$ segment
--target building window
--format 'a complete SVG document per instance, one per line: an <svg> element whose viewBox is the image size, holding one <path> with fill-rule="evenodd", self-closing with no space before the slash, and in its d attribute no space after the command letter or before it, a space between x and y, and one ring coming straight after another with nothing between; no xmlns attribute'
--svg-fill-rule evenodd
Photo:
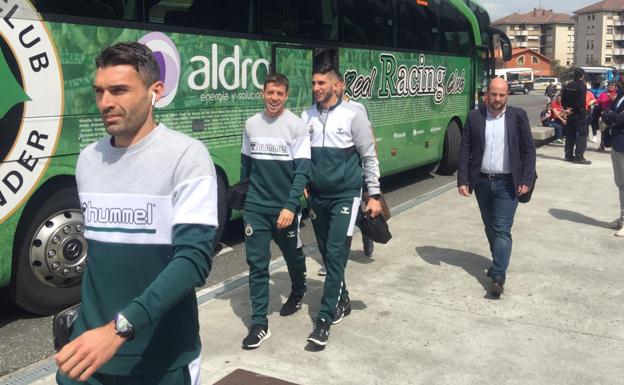
<svg viewBox="0 0 624 385"><path fill-rule="evenodd" d="M612 58L607 56L606 58L605 56L605 63L611 63L612 59Z"/></svg>
<svg viewBox="0 0 624 385"><path fill-rule="evenodd" d="M609 40L607 40L606 43L606 48L612 48L613 44L613 42Z"/></svg>
<svg viewBox="0 0 624 385"><path fill-rule="evenodd" d="M524 65L525 60L524 58L524 54L523 56L519 56L516 61L518 65Z"/></svg>
<svg viewBox="0 0 624 385"><path fill-rule="evenodd" d="M613 34L613 27L611 26L607 26L607 32L605 33L609 34Z"/></svg>
<svg viewBox="0 0 624 385"><path fill-rule="evenodd" d="M591 20L591 16L589 14L588 17L588 21Z"/></svg>
<svg viewBox="0 0 624 385"><path fill-rule="evenodd" d="M592 20L595 20L595 14L592 14Z"/></svg>
<svg viewBox="0 0 624 385"><path fill-rule="evenodd" d="M587 41L586 48L587 49L589 49L589 41Z"/></svg>
<svg viewBox="0 0 624 385"><path fill-rule="evenodd" d="M591 44L591 49L594 49L594 42L592 39Z"/></svg>
<svg viewBox="0 0 624 385"><path fill-rule="evenodd" d="M532 63L535 64L539 64L540 61L539 61L538 57L534 56L532 56ZM549 50L550 52L550 49Z"/></svg>
<svg viewBox="0 0 624 385"><path fill-rule="evenodd" d="M566 60L566 66L570 66L570 60Z"/></svg>
<svg viewBox="0 0 624 385"><path fill-rule="evenodd" d="M572 26L568 26L568 31L571 31L572 30Z"/></svg>

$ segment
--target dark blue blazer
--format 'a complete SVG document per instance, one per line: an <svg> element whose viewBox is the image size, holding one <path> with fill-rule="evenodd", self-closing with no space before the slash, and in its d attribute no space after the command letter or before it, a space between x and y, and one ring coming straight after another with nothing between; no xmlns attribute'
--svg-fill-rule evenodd
<svg viewBox="0 0 624 385"><path fill-rule="evenodd" d="M516 194L519 185L525 185L533 189L536 160L536 153L529 122L526 112L520 108L506 106L505 121L509 150L511 174L515 188ZM469 111L462 133L457 178L457 186L468 185L472 189L478 181L485 147L485 130L487 107L482 105L478 110Z"/></svg>
<svg viewBox="0 0 624 385"><path fill-rule="evenodd" d="M608 122L610 130L610 141L612 149L618 152L624 152L624 102L622 102L616 110L612 112L606 112L603 117L603 121ZM613 104L614 107L617 106L623 96L624 98L624 92L617 97Z"/></svg>

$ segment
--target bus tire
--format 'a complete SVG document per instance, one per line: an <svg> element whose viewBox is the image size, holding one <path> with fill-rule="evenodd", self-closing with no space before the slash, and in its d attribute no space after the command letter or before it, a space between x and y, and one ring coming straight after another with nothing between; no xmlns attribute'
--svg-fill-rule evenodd
<svg viewBox="0 0 624 385"><path fill-rule="evenodd" d="M455 120L452 120L447 127L444 139L443 155L436 172L441 175L452 175L457 169L459 157L459 151L461 139L461 134L459 126Z"/></svg>
<svg viewBox="0 0 624 385"><path fill-rule="evenodd" d="M83 235L84 229L84 220L75 187L63 187L50 193L44 201L26 208L18 227L14 243L14 271L10 291L11 300L20 307L30 312L45 315L53 314L80 301L82 274L86 268L87 243Z"/></svg>
<svg viewBox="0 0 624 385"><path fill-rule="evenodd" d="M214 249L216 253L218 244L222 236L228 221L229 215L230 214L229 209L227 202L227 185L223 176L218 172L217 175L217 184L218 206L217 210L218 216L218 226L215 232L214 243Z"/></svg>

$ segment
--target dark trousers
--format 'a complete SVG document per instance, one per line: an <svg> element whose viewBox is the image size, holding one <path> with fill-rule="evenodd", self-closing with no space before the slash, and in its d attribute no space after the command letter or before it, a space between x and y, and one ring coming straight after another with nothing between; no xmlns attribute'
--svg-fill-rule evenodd
<svg viewBox="0 0 624 385"><path fill-rule="evenodd" d="M481 178L474 188L489 245L493 260L490 270L490 274L492 278L496 277L501 278L504 282L511 255L512 243L511 230L518 202L511 177L510 175L501 179L491 181L485 178Z"/></svg>
<svg viewBox="0 0 624 385"><path fill-rule="evenodd" d="M565 154L566 159L582 158L587 147L587 140L589 132L589 123L585 113L584 112L569 114L566 129Z"/></svg>
<svg viewBox="0 0 624 385"><path fill-rule="evenodd" d="M310 215L318 245L327 273L325 279L323 295L318 317L333 322L339 300L347 298L348 294L346 287L344 273L348 259L351 243L351 238L359 209L360 197L346 198L322 198L311 196L309 202L311 210Z"/></svg>
<svg viewBox="0 0 624 385"><path fill-rule="evenodd" d="M299 224L297 214L290 226L284 229L277 229L276 223L279 215L263 214L251 211L245 210L243 217L245 228L245 239L246 259L250 269L249 278L249 287L253 324L268 325L267 317L269 298L269 266L271 259L270 245L272 238L276 242L282 253L286 262L292 285L292 291L296 294L303 294L306 290L306 278L305 255L297 253L297 244L298 240L297 233Z"/></svg>
<svg viewBox="0 0 624 385"><path fill-rule="evenodd" d="M559 121L553 120L548 120L543 122L543 126L550 127L554 128L555 132L555 138L558 139L562 139L563 137L563 126Z"/></svg>

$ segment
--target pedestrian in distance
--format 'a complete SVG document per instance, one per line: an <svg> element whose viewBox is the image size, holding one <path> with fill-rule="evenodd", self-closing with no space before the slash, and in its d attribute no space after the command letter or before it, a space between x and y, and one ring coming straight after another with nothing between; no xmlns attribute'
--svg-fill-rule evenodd
<svg viewBox="0 0 624 385"><path fill-rule="evenodd" d="M527 114L523 109L507 106L508 85L503 79L493 79L487 90L489 105L469 112L462 134L460 149L457 179L458 191L462 196L469 197L474 190L477 200L493 260L486 274L492 281L489 292L494 298L499 298L503 292L512 249L511 229L518 203L518 196L526 194L533 188L535 175L536 153Z"/></svg>
<svg viewBox="0 0 624 385"><path fill-rule="evenodd" d="M264 110L252 116L246 121L242 136L241 161L241 180L248 180L249 186L245 201L243 219L245 231L245 241L246 259L250 269L249 280L252 325L247 336L242 342L242 348L255 349L271 336L267 315L269 299L269 266L271 259L270 244L273 239L283 254L291 280L291 293L279 312L281 316L291 315L300 309L306 288L305 268L305 256L298 252L298 232L301 207L300 198L307 183L310 165L310 137L307 129L300 118L285 108L289 90L289 82L285 74L273 73L266 76L263 89Z"/></svg>
<svg viewBox="0 0 624 385"><path fill-rule="evenodd" d="M155 103L162 97L164 90L159 67L149 48L140 43L117 43L103 50L97 58L94 85L95 99L108 135L85 148L80 155L75 170L80 203L83 210L89 252L88 267L82 280L82 304L69 341L55 357L58 367L57 382L62 385L84 383L95 385L118 384L200 384L199 373L201 345L195 288L204 285L211 268L217 222L217 176L210 154L202 143L156 122L153 116ZM125 220L120 221L118 215L124 215Z"/></svg>
<svg viewBox="0 0 624 385"><path fill-rule="evenodd" d="M552 81L546 88L545 91L545 95L548 99L548 101L549 103L553 101L558 92L557 87Z"/></svg>
<svg viewBox="0 0 624 385"><path fill-rule="evenodd" d="M607 90L601 93L597 99L594 109L592 113L592 124L593 126L595 121L596 128L601 126L599 124L602 113L611 110L612 106L614 102L618 97L617 88L617 83L614 81L610 81L607 86ZM606 138L610 135L610 130L604 130L604 128L601 132L601 139L599 147L599 151L605 151L607 142L610 142L610 140Z"/></svg>
<svg viewBox="0 0 624 385"><path fill-rule="evenodd" d="M618 230L615 235L619 237L624 237L624 94L621 94L614 102L611 109L603 112L602 117L603 121L607 124L610 132L611 156L613 167L614 177L615 183L618 188L620 204L620 212L619 217L608 225L608 227Z"/></svg>
<svg viewBox="0 0 624 385"><path fill-rule="evenodd" d="M359 209L362 185L365 181L370 198L365 209L374 217L381 213L378 161L375 150L375 144L368 121L364 117L342 103L336 92L340 84L339 73L332 67L327 65L314 69L312 77L312 90L316 103L302 113L302 118L309 130L311 142L311 167L309 187L310 214L318 246L327 270L320 309L312 331L307 341L319 347L325 346L329 339L330 326L339 322L351 312L351 306L345 282L345 270L350 250L351 238Z"/></svg>
<svg viewBox="0 0 624 385"><path fill-rule="evenodd" d="M565 160L579 164L588 165L592 163L584 157L587 146L587 141L589 133L588 118L588 111L586 107L587 88L584 80L585 76L585 71L581 68L574 69L574 80L565 85L562 91L562 104L563 108L569 111L566 127Z"/></svg>

